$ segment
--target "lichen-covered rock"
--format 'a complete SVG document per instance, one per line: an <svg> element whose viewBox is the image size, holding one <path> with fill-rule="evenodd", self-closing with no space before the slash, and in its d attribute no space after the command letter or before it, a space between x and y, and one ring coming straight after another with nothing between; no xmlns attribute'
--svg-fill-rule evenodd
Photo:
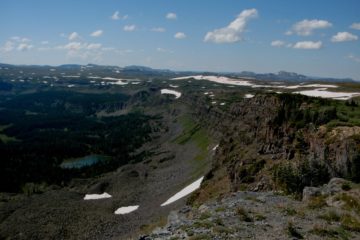
<svg viewBox="0 0 360 240"><path fill-rule="evenodd" d="M308 201L312 198L321 196L322 194L321 189L317 187L305 187L303 191L303 195L302 200L304 201Z"/></svg>
<svg viewBox="0 0 360 240"><path fill-rule="evenodd" d="M329 183L319 187L305 187L303 190L302 199L304 202L308 202L317 197L322 197L326 199L326 203L330 206L339 207L341 207L343 204L337 200L334 196L347 191L350 190L351 182L341 178L332 178L329 182Z"/></svg>
<svg viewBox="0 0 360 240"><path fill-rule="evenodd" d="M173 217L169 218L168 224L161 230L158 229L146 237L139 239L153 240L161 239L165 240L176 239L266 239L270 240L295 239L302 239L320 240L327 236L347 236L348 239L360 239L360 234L357 230L352 230L346 222L342 222L342 218L352 216L352 221L357 221L358 216L350 215L351 211L346 208L322 205L315 207L308 207L309 202L298 201L286 196L282 196L273 192L236 192L223 197L222 199L209 201L199 207L192 207L190 212L184 213L179 212L176 214L181 221L172 222ZM333 180L332 184L341 180Z"/></svg>

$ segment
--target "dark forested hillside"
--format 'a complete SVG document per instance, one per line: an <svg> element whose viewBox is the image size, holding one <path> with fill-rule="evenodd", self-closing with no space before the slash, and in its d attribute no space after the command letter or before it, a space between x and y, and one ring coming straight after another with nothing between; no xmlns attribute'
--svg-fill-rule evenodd
<svg viewBox="0 0 360 240"><path fill-rule="evenodd" d="M132 113L115 117L96 117L95 113L99 111L113 111L117 109L121 109L130 96L119 94L85 94L67 91L49 91L15 96L4 100L0 104L0 150L1 154L0 167L0 191L17 191L28 182L41 183L63 183L75 176L92 176L96 174L114 169L123 164L127 163L131 160L130 153L147 141L152 130L149 122L157 118L138 113ZM105 161L101 161L93 165L80 169L61 169L60 164L65 160L91 155L96 154L107 157Z"/></svg>

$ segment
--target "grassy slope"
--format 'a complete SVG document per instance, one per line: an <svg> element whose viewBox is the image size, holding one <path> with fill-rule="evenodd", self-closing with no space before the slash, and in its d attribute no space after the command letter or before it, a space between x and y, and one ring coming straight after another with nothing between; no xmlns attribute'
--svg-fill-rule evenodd
<svg viewBox="0 0 360 240"><path fill-rule="evenodd" d="M189 159L189 160L193 166L193 177L197 177L204 172L204 169L208 166L207 162L209 153L210 139L205 129L204 129L192 119L190 115L187 114L180 117L178 119L183 128L183 132L172 141L182 145L184 144L193 143L197 147L199 152L194 159Z"/></svg>

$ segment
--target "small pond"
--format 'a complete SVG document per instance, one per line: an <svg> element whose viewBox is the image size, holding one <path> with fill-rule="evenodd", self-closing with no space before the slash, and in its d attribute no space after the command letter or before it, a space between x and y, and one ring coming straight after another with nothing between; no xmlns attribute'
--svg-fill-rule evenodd
<svg viewBox="0 0 360 240"><path fill-rule="evenodd" d="M60 167L64 169L79 169L81 168L90 166L95 164L101 161L108 159L109 158L101 155L89 155L84 157L71 159L66 160L62 163L61 163Z"/></svg>

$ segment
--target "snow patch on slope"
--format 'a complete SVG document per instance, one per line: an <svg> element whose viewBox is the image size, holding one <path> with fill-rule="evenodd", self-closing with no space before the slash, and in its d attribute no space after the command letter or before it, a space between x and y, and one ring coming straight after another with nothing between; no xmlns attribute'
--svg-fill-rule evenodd
<svg viewBox="0 0 360 240"><path fill-rule="evenodd" d="M113 197L109 194L105 192L102 194L86 194L84 198L84 200L94 200L105 199Z"/></svg>
<svg viewBox="0 0 360 240"><path fill-rule="evenodd" d="M177 99L180 98L182 94L180 94L182 93L174 90L166 89L161 89L161 94L168 94L175 95L176 100Z"/></svg>
<svg viewBox="0 0 360 240"><path fill-rule="evenodd" d="M140 207L137 205L135 206L131 206L121 207L117 209L114 213L117 215L122 215L130 213L138 209Z"/></svg>
<svg viewBox="0 0 360 240"><path fill-rule="evenodd" d="M165 202L162 204L161 205L161 206L165 206L170 204L188 195L193 192L199 188L200 188L201 182L203 181L204 177L201 177L201 178L197 180L180 191L170 198Z"/></svg>

